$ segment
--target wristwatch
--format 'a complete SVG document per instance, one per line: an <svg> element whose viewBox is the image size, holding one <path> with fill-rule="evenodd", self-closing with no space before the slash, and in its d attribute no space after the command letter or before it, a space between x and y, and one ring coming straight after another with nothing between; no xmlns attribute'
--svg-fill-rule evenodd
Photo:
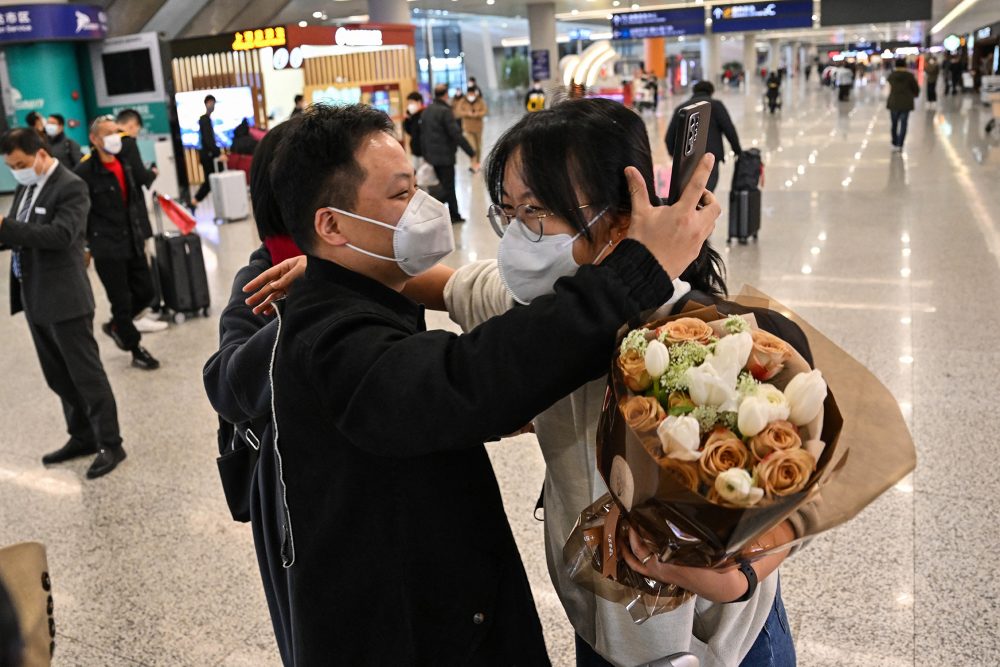
<svg viewBox="0 0 1000 667"><path fill-rule="evenodd" d="M737 561L739 570L746 578L748 583L748 587L746 592L742 596L735 600L730 603L740 603L748 601L755 593L758 583L758 577L751 563L745 559Z"/></svg>

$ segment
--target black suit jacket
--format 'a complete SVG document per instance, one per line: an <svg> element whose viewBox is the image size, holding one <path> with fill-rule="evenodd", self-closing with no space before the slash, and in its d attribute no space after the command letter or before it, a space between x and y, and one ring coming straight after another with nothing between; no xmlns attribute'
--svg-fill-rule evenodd
<svg viewBox="0 0 1000 667"><path fill-rule="evenodd" d="M213 124L209 115L205 114L199 118L199 128L201 144L200 155L202 160L209 159L213 159L221 155L221 151L217 144Z"/></svg>
<svg viewBox="0 0 1000 667"><path fill-rule="evenodd" d="M11 311L14 315L23 310L30 321L42 325L51 324L93 314L95 307L93 295L84 262L84 242L90 201L86 184L60 163L36 196L28 224L17 222L15 218L28 188L18 185L10 213L0 225L0 246L21 249L22 280L15 279L11 268L10 285Z"/></svg>
<svg viewBox="0 0 1000 667"><path fill-rule="evenodd" d="M740 142L734 125L724 105L720 101L705 95L695 95L677 107L672 115L665 138L668 154L673 156L675 152L674 141L678 115L677 111L683 107L701 101L708 101L711 105L711 119L708 132L706 151L715 155L717 163L723 162L725 158L722 138L724 134L737 156L741 151Z"/></svg>
<svg viewBox="0 0 1000 667"><path fill-rule="evenodd" d="M464 137L456 122L452 109L447 103L440 100L436 100L422 111L420 122L420 132L422 155L427 162L435 166L447 166L456 164L456 151L459 146L470 157L475 156L475 151Z"/></svg>

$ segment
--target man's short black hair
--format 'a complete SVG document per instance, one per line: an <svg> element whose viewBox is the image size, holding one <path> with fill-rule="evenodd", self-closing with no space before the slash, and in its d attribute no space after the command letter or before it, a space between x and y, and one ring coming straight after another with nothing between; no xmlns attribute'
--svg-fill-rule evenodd
<svg viewBox="0 0 1000 667"><path fill-rule="evenodd" d="M296 94L294 97L294 103L297 104L302 101L304 100L304 95L300 94Z"/></svg>
<svg viewBox="0 0 1000 667"><path fill-rule="evenodd" d="M63 115L55 113L49 114L49 118L55 119L57 123L61 126L65 126L65 119Z"/></svg>
<svg viewBox="0 0 1000 667"><path fill-rule="evenodd" d="M713 94L715 89L713 84L708 81L700 81L694 85L692 89L693 93L698 94L702 94L710 96Z"/></svg>
<svg viewBox="0 0 1000 667"><path fill-rule="evenodd" d="M314 105L298 118L280 143L270 174L272 188L284 214L284 222L297 245L306 253L315 247L314 215L316 210L329 205L350 211L356 204L357 191L366 175L356 159L356 150L374 132L385 132L395 137L395 127L391 119L383 112L367 105L328 106Z"/></svg>
<svg viewBox="0 0 1000 667"><path fill-rule="evenodd" d="M436 85L434 89L434 95L436 99L445 97L448 95L449 89L447 84L442 83Z"/></svg>
<svg viewBox="0 0 1000 667"><path fill-rule="evenodd" d="M423 102L423 97L421 93L417 91L412 91L414 92L409 93L407 97L407 101L416 101Z"/></svg>
<svg viewBox="0 0 1000 667"><path fill-rule="evenodd" d="M0 139L0 152L4 155L8 155L14 151L19 149L27 155L35 155L41 149L46 147L38 133L32 128L16 128L5 133Z"/></svg>
<svg viewBox="0 0 1000 667"><path fill-rule="evenodd" d="M33 127L38 120L43 118L37 111L31 111L26 115L25 120L26 126Z"/></svg>
<svg viewBox="0 0 1000 667"><path fill-rule="evenodd" d="M130 108L120 110L116 117L116 121L120 124L130 121L135 121L141 129L144 125L141 114L137 110Z"/></svg>
<svg viewBox="0 0 1000 667"><path fill-rule="evenodd" d="M214 95L208 94L204 99L204 102L207 106L208 102L216 103L216 99Z"/></svg>

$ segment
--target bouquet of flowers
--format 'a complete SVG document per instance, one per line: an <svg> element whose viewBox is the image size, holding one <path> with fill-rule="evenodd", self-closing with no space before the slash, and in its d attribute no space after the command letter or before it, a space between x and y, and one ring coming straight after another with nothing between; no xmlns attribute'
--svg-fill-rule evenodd
<svg viewBox="0 0 1000 667"><path fill-rule="evenodd" d="M637 622L680 605L691 595L684 590L647 579L630 570L617 551L627 542L627 531L636 529L662 562L704 567L728 566L737 555L753 559L796 544L853 516L914 467L913 446L894 401L874 377L818 333L798 337L796 327L785 327L804 351L806 338L817 359L831 364L815 371L792 343L758 326L758 313L773 321L768 301L745 296L725 308L690 304L688 310L623 333L609 378L609 387L598 435L598 467L611 493L585 509L563 552L573 579L604 597L625 604ZM824 377L825 369L842 378L846 368L854 388L873 384L873 403L889 414L889 438L874 449L903 444L866 470L854 469L841 433L845 422ZM797 538L788 544L748 547L786 520ZM858 410L861 425L867 428L875 413ZM833 486L846 469L851 488Z"/></svg>

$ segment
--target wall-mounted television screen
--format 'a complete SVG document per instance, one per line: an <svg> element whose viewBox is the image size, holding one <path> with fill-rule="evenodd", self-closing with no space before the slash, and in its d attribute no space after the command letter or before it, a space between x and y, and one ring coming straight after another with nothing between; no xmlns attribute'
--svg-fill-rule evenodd
<svg viewBox="0 0 1000 667"><path fill-rule="evenodd" d="M102 53L101 58L104 70L104 78L109 96L151 92L156 90L150 51L146 48L134 50Z"/></svg>
<svg viewBox="0 0 1000 667"><path fill-rule="evenodd" d="M231 146L235 129L245 118L252 127L255 116L251 89L246 87L211 89L177 93L175 97L178 121L180 128L183 147L201 149L201 139L199 129L199 118L205 114L204 98L211 94L216 98L215 109L211 117L217 144L227 148Z"/></svg>

